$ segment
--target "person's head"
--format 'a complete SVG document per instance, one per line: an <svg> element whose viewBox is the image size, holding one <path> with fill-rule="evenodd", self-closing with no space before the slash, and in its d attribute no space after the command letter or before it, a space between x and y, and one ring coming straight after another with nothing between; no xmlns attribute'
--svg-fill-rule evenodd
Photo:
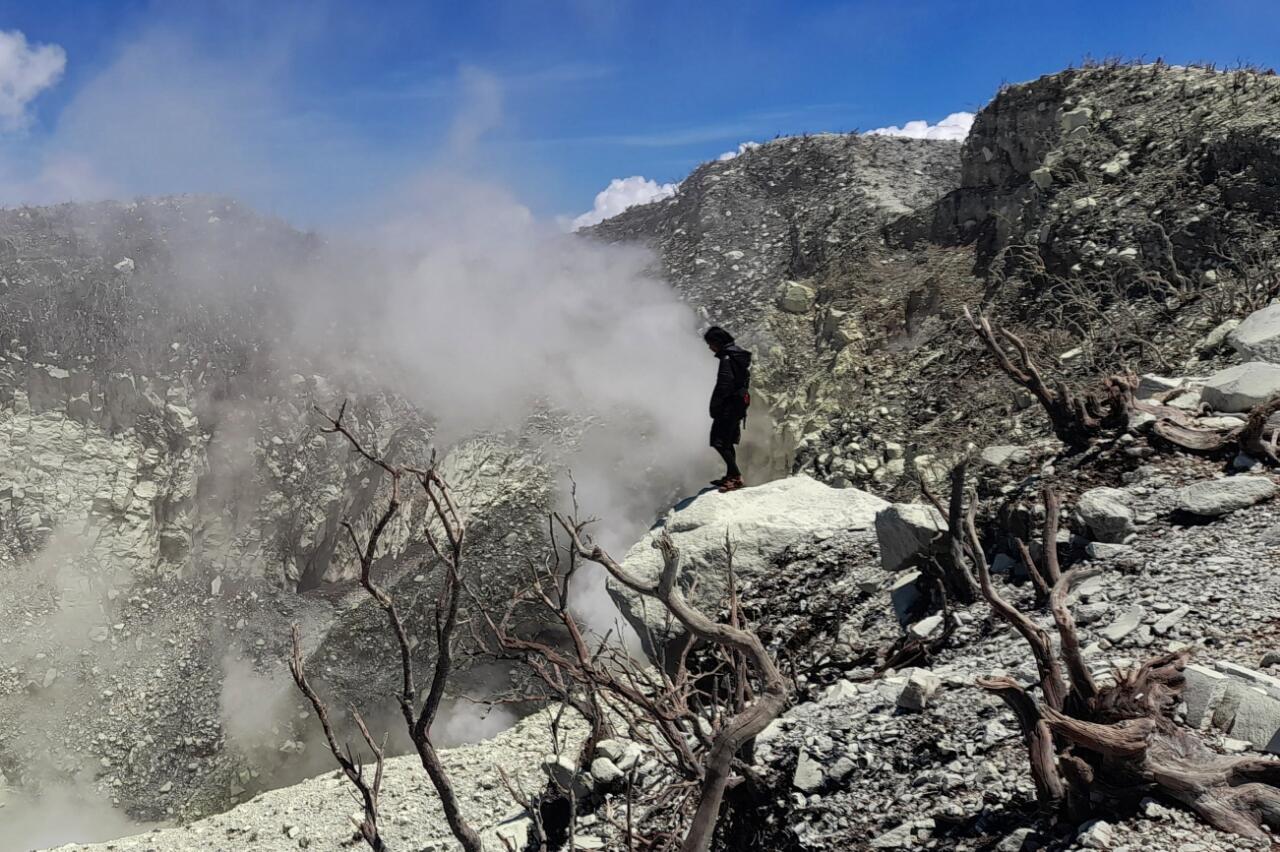
<svg viewBox="0 0 1280 852"><path fill-rule="evenodd" d="M727 346L734 342L734 337L723 329L717 326L713 326L704 333L704 340L708 345L711 351L717 353Z"/></svg>

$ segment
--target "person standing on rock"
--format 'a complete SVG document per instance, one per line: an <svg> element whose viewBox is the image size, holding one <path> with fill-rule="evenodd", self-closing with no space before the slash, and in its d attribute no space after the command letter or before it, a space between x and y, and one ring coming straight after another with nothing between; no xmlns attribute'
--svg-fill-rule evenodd
<svg viewBox="0 0 1280 852"><path fill-rule="evenodd" d="M712 421L710 444L724 460L726 467L725 477L711 482L723 493L741 489L745 484L736 457L736 445L740 442L742 429L750 402L749 388L752 354L737 346L732 335L720 327L713 326L705 332L704 339L719 362L717 377L710 402L709 411Z"/></svg>

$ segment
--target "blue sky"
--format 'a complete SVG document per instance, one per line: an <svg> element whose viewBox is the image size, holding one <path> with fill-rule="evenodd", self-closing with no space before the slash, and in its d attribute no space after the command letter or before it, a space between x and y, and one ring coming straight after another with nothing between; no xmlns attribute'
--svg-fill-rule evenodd
<svg viewBox="0 0 1280 852"><path fill-rule="evenodd" d="M634 174L669 182L743 141L810 131L868 129L980 109L1002 82L1027 80L1090 56L1280 64L1280 5L1271 0L1183 0L1108 2L897 0L893 2L666 2L662 0L498 0L471 2L89 2L0 2L0 30L23 32L30 45L58 45L65 53L65 73L25 103L25 116L0 137L0 189L11 204L26 195L222 191L305 224L323 223L382 198L422 170L446 167L482 174L506 185L538 215L579 214L610 179Z"/></svg>

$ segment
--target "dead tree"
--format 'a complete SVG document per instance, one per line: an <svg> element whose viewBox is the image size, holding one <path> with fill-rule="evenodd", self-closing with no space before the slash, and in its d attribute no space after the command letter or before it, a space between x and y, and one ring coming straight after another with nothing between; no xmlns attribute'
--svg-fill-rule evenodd
<svg viewBox="0 0 1280 852"><path fill-rule="evenodd" d="M360 561L360 584L385 614L400 651L401 685L397 698L411 741L436 791L452 833L467 852L482 852L482 840L462 815L459 800L431 738L431 727L436 718L452 671L452 650L462 588L461 571L465 539L465 527L447 485L432 463L427 469L393 466L375 451L365 447L344 422L345 402L335 418L316 408L329 425L322 432L342 435L359 455L381 470L391 479L391 497L363 544L349 521L342 524ZM423 534L445 571L435 609L436 660L426 698L419 703L411 642L393 597L371 578L380 538L401 507L400 484L405 476L412 476L424 491L432 510L429 517L441 526L444 539L439 538L428 521ZM314 691L303 686L299 634L294 626L295 681L317 710L336 757L338 754L321 701ZM376 830L376 795L366 801L366 824L370 821L369 808L373 810L372 823Z"/></svg>
<svg viewBox="0 0 1280 852"><path fill-rule="evenodd" d="M1157 437L1180 449L1198 453L1214 454L1230 451L1238 451L1261 459L1273 465L1280 464L1277 446L1280 441L1280 427L1273 421L1280 410L1280 395L1252 408L1243 424L1223 426L1203 426L1195 414L1164 403L1167 398L1182 392L1182 387L1159 394L1151 400L1135 400L1130 392L1126 405L1132 410L1155 417L1151 430Z"/></svg>
<svg viewBox="0 0 1280 852"><path fill-rule="evenodd" d="M738 682L740 709L723 722L709 739L696 723L690 733L701 739L705 750L695 758L700 774L694 811L679 848L684 852L706 852L711 846L724 796L733 779L735 757L784 710L788 700L787 685L783 675L757 635L740 624L735 602L730 604L730 624L716 622L688 602L679 584L680 552L668 534L662 534L656 543L662 554L663 568L656 582L648 582L626 571L612 556L587 539L582 525L563 517L556 517L575 550L587 559L603 566L612 578L633 591L657 600L682 626L688 635L673 680L678 682L691 677L685 664L689 648L695 640L740 656L743 662ZM679 726L670 727L672 708L651 705L647 689L640 689L640 706L660 722L657 727L674 750L691 749ZM633 674L624 674L620 682L609 682L612 675L604 674L606 688L627 696L636 694ZM602 677L598 667L581 667L570 662L565 669L590 679ZM747 666L760 689L751 700L746 674ZM663 689L659 695L689 695L684 689ZM676 715L689 716L690 707L676 709ZM649 677L668 679L660 671Z"/></svg>
<svg viewBox="0 0 1280 852"><path fill-rule="evenodd" d="M965 525L985 597L997 616L1017 629L1031 648L1040 677L1041 701L1036 701L1022 685L1008 677L982 678L978 685L1003 699L1017 717L1028 750L1031 773L1041 806L1075 820L1083 820L1106 798L1126 792L1135 796L1157 793L1186 806L1215 828L1252 839L1273 841L1262 826L1280 830L1280 760L1257 757L1228 757L1212 752L1195 731L1178 725L1172 717L1184 680L1182 675L1188 656L1186 651L1166 653L1124 671L1114 671L1113 683L1096 683L1084 659L1067 599L1073 584L1094 573L1077 567L1059 575L1052 585L1050 604L1061 647L1056 652L1046 632L1005 600L994 586L976 533L972 495ZM1044 541L1045 554L1054 553L1054 541Z"/></svg>
<svg viewBox="0 0 1280 852"><path fill-rule="evenodd" d="M349 745L344 748L339 747L325 704L306 679L299 628L296 624L292 626L292 650L290 668L295 683L311 704L321 724L329 749L345 775L356 789L362 801L364 818L358 825L361 836L374 852L384 852L386 848L378 827L379 811L379 798L385 763L384 751L385 741L380 744L375 741L362 717L354 707L350 708L351 716L376 761L374 775L371 782L365 777L363 764L352 752Z"/></svg>
<svg viewBox="0 0 1280 852"><path fill-rule="evenodd" d="M1078 395L1060 380L1053 388L1046 382L1024 342L1016 335L1004 328L995 329L987 317L979 312L976 317L966 306L964 312L969 324L1005 374L1035 397L1049 417L1054 433L1070 450L1079 451L1089 448L1099 437L1122 430L1127 424L1124 388L1133 386L1129 377L1111 377L1104 382L1103 395L1092 394ZM1004 347L1010 345L1016 353L1016 363Z"/></svg>
<svg viewBox="0 0 1280 852"><path fill-rule="evenodd" d="M757 686L768 681L756 672L750 660L736 645L712 642L695 652L696 633L688 632L669 659L656 666L637 662L607 636L589 638L569 607L570 584L582 558L586 524L573 517L553 516L552 554L542 565L532 566L529 585L515 592L501 618L492 618L487 609L480 609L488 634L477 637L494 656L521 659L563 705L574 706L593 726L578 758L579 772L589 770L596 741L622 728L631 740L646 746L652 757L666 768L663 783L641 791L628 779L625 818L618 821L604 815L628 840L627 849L661 850L690 847L690 829L696 822L708 774L709 755L716 754L717 744L754 706ZM560 624L566 637L560 643L522 636L514 627L531 610ZM726 608L729 629L745 632L732 563L733 547L726 539L725 554L729 583ZM556 543L555 524L570 532L566 568L562 570L561 547ZM751 774L745 759L731 768L745 777ZM638 807L647 815L642 825L636 825L632 816ZM573 801L569 791L553 789L553 794Z"/></svg>

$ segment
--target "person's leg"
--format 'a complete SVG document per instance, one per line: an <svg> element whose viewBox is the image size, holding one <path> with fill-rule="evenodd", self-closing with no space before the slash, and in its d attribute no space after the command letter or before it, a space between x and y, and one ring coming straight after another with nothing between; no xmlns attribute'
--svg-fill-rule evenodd
<svg viewBox="0 0 1280 852"><path fill-rule="evenodd" d="M726 468L725 479L738 478L742 476L736 462L736 448L732 443L724 442L716 446L715 448L725 462Z"/></svg>

